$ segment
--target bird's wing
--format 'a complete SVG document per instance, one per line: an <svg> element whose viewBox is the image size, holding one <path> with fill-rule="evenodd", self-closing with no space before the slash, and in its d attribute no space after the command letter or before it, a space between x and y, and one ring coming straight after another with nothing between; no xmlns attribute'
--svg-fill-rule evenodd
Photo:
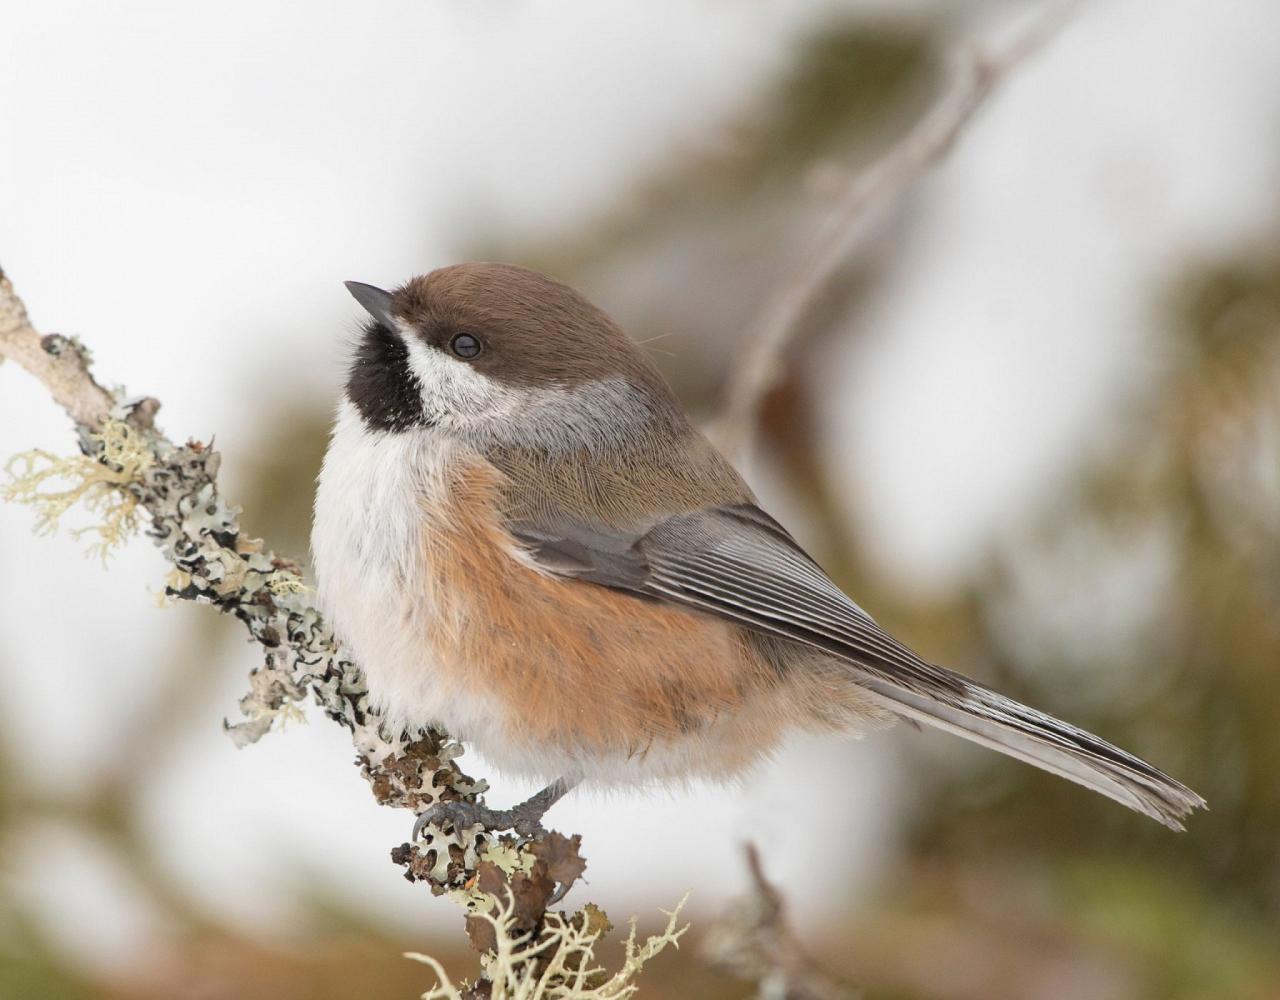
<svg viewBox="0 0 1280 1000"><path fill-rule="evenodd" d="M513 534L546 572L688 607L822 650L844 662L854 681L901 716L947 730L1089 787L1178 830L1181 818L1204 803L1198 795L1148 763L1083 730L1007 698L951 670L928 663L882 630L865 611L847 597L774 519L751 503L706 508L666 517L641 532L580 524L567 517L546 516L509 525Z"/></svg>

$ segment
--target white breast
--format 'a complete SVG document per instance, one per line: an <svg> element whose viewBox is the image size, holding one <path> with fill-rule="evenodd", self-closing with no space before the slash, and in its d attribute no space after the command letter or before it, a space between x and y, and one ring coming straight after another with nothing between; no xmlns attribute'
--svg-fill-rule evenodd
<svg viewBox="0 0 1280 1000"><path fill-rule="evenodd" d="M440 620L432 586L433 575L425 564L432 512L445 506L451 462L458 457L449 442L427 429L394 434L367 430L353 404L342 401L318 483L312 537L313 562L319 586L319 606L367 676L372 700L393 727L417 728L440 724L458 738L478 737L496 723L494 706L474 694L440 682L427 634L452 627L450 622Z"/></svg>

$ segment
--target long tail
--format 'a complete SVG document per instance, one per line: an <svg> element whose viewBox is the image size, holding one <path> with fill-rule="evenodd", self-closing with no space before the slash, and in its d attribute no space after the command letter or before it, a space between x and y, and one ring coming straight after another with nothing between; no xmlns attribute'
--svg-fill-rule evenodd
<svg viewBox="0 0 1280 1000"><path fill-rule="evenodd" d="M890 710L903 717L956 734L1099 792L1178 831L1183 829L1182 819L1195 809L1207 807L1201 796L1145 761L1084 730L1008 698L951 671L936 668L956 683L934 693L900 686L880 677L859 676L859 684L876 694Z"/></svg>

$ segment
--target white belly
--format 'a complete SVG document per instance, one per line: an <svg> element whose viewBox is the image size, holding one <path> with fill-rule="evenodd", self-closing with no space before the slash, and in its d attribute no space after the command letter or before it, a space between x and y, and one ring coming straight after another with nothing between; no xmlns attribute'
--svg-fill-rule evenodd
<svg viewBox="0 0 1280 1000"><path fill-rule="evenodd" d="M342 401L317 487L312 537L313 562L319 588L319 604L340 639L366 674L372 702L393 728L442 727L459 739L479 739L498 723L496 705L476 694L442 682L426 633L452 627L441 619L432 592L425 537L432 529L431 512L443 499L451 456L450 445L427 429L398 434L367 431L352 403Z"/></svg>

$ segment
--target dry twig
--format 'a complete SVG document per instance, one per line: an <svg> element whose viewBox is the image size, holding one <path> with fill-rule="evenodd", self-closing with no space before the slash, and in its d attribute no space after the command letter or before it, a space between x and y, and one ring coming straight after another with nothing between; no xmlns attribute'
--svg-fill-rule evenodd
<svg viewBox="0 0 1280 1000"><path fill-rule="evenodd" d="M1044 46L1069 19L1077 0L1052 4L1011 40L998 48L986 49L973 43L959 46L953 56L953 79L930 110L886 155L851 181L794 273L778 288L762 308L760 320L744 344L728 376L720 410L710 429L718 445L733 459L745 459L756 434L761 407L768 393L780 383L785 371L782 355L802 330L802 322L816 298L856 245L869 212L892 205L945 158L967 125L1008 75Z"/></svg>
<svg viewBox="0 0 1280 1000"><path fill-rule="evenodd" d="M759 1000L851 1000L856 994L853 988L841 982L816 965L786 921L784 897L765 875L757 847L749 842L744 849L752 884L752 894L738 903L709 933L704 944L704 951L710 961L736 976L757 982Z"/></svg>

